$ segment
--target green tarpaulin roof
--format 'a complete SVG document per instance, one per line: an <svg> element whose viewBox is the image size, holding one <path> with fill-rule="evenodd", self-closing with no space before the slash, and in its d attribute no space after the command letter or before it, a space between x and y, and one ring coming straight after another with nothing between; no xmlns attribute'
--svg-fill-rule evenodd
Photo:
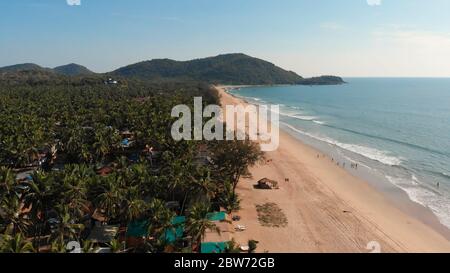
<svg viewBox="0 0 450 273"><path fill-rule="evenodd" d="M174 243L178 239L182 238L184 233L184 224L186 221L186 217L182 216L177 216L179 217L174 217L172 220L172 224L174 225L174 229L167 229L165 232L165 240L170 243Z"/></svg>
<svg viewBox="0 0 450 273"><path fill-rule="evenodd" d="M174 225L174 229L167 229L164 236L167 241L171 243L175 242L178 239L182 238L184 233L184 224L186 221L186 216L177 216L172 219L172 224ZM148 233L148 223L147 219L142 221L136 221L129 223L127 229L127 234L126 232L127 237L135 237L137 238L146 237Z"/></svg>
<svg viewBox="0 0 450 273"><path fill-rule="evenodd" d="M147 220L142 220L144 221L138 221L130 222L127 227L126 237L133 237L137 238L146 237L148 232L148 224Z"/></svg>
<svg viewBox="0 0 450 273"><path fill-rule="evenodd" d="M228 245L228 242L223 242L213 243L207 242L209 243L202 243L201 246L201 253L206 253L204 254L211 253L224 253Z"/></svg>
<svg viewBox="0 0 450 273"><path fill-rule="evenodd" d="M211 221L222 221L226 220L226 218L227 214L224 212L212 212L214 213L209 213L207 214L207 218Z"/></svg>

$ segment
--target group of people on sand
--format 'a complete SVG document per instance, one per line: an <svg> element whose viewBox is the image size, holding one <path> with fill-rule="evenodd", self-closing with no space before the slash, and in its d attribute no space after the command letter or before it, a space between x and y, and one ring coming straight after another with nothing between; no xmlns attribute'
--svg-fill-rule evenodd
<svg viewBox="0 0 450 273"><path fill-rule="evenodd" d="M358 169L358 163L351 163L351 168L354 169ZM317 154L317 158L322 158L320 157L324 158L326 156L324 155ZM342 164L343 169L344 168L346 167L346 163L344 161ZM337 166L341 166L341 163L338 161L336 161ZM332 156L331 161L334 162L335 162L335 160Z"/></svg>
<svg viewBox="0 0 450 273"><path fill-rule="evenodd" d="M357 164L359 163L351 163L351 168L357 170L358 170L359 165ZM317 158L322 158L320 157L324 158L325 156L324 154L320 155L321 154L317 154ZM436 185L437 189L440 189L440 184L439 181ZM338 161L336 161L337 166L341 166L341 163ZM346 163L344 163L346 162L342 163L342 167L344 168L346 167ZM332 156L331 161L334 162L335 162L335 160ZM287 180L286 178L286 182L289 182L288 178Z"/></svg>

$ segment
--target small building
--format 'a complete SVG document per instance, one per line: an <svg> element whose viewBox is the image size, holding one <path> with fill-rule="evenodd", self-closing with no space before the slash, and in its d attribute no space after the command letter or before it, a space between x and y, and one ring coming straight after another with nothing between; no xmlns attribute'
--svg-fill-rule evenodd
<svg viewBox="0 0 450 273"><path fill-rule="evenodd" d="M107 224L108 220L108 219L103 212L99 209L95 209L91 216L92 221L93 221L95 226L103 226Z"/></svg>
<svg viewBox="0 0 450 273"><path fill-rule="evenodd" d="M200 253L221 253L225 252L225 251L228 246L228 242L231 242L233 230L232 226L231 221L228 220L228 215L224 212L215 212L213 213L208 213L207 218L211 221L213 221L216 226L220 230L220 234L215 231L217 230L208 230L205 235L202 241L200 248Z"/></svg>
<svg viewBox="0 0 450 273"><path fill-rule="evenodd" d="M101 176L107 176L115 171L114 170L112 167L108 166L104 166L99 168L96 171L97 174Z"/></svg>
<svg viewBox="0 0 450 273"><path fill-rule="evenodd" d="M94 226L89 235L87 239L93 243L102 245L109 244L112 240L116 239L119 231L119 226L117 225L109 225L97 226L98 225Z"/></svg>
<svg viewBox="0 0 450 273"><path fill-rule="evenodd" d="M177 211L180 210L180 202L178 201L170 201L165 203L166 208L170 209L171 210Z"/></svg>
<svg viewBox="0 0 450 273"><path fill-rule="evenodd" d="M113 85L118 84L118 81L111 78L110 78L105 81L103 82L108 85Z"/></svg>
<svg viewBox="0 0 450 273"><path fill-rule="evenodd" d="M266 178L262 178L264 179L259 180L257 186L260 189L265 189L270 190L275 189L279 189L278 182Z"/></svg>
<svg viewBox="0 0 450 273"><path fill-rule="evenodd" d="M197 153L194 159L194 164L196 164L198 166L204 166L213 165L214 162L210 156L209 149L208 151L208 146L205 144L200 144L198 147Z"/></svg>

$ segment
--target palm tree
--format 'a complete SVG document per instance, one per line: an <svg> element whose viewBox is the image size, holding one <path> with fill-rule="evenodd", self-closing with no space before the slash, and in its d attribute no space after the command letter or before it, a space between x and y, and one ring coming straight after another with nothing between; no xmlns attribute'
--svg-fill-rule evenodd
<svg viewBox="0 0 450 273"><path fill-rule="evenodd" d="M30 253L35 251L31 242L30 242L26 240L25 239L21 232L17 233L13 236L6 235L2 235L0 238L0 252L5 253Z"/></svg>
<svg viewBox="0 0 450 273"><path fill-rule="evenodd" d="M28 231L32 223L21 211L23 207L23 204L15 194L6 198L0 199L0 225L1 231L8 233L6 234L14 235L18 233L22 233L26 234Z"/></svg>
<svg viewBox="0 0 450 273"><path fill-rule="evenodd" d="M35 172L32 176L32 181L27 181L26 184L31 189L22 196L24 207L31 208L30 215L31 220L34 224L34 236L38 238L37 240L38 244L36 247L39 251L40 238L42 234L42 230L45 225L46 220L44 217L46 212L51 208L57 205L57 200L60 200L58 195L62 193L59 183L55 182L55 177L45 173L41 172Z"/></svg>
<svg viewBox="0 0 450 273"><path fill-rule="evenodd" d="M89 210L87 203L87 189L86 184L92 174L92 170L87 168L85 165L78 165L66 167L65 176L63 179L63 204L66 204L69 210L70 214L75 217L80 218L84 216Z"/></svg>
<svg viewBox="0 0 450 273"><path fill-rule="evenodd" d="M126 223L130 222L135 220L142 219L147 210L147 205L145 201L144 200L136 199L132 199L130 200L126 200L127 206L123 209L125 210L124 215L124 219Z"/></svg>
<svg viewBox="0 0 450 273"><path fill-rule="evenodd" d="M15 180L15 176L14 172L10 169L3 166L1 166L0 169L0 197L3 197L11 194L14 190Z"/></svg>
<svg viewBox="0 0 450 273"><path fill-rule="evenodd" d="M174 229L174 225L172 224L172 220L175 215L173 212L166 208L164 201L157 199L152 199L148 204L148 215L147 219L148 225L148 233L149 237L146 239L146 243L147 249L151 252L161 251L166 248L165 236L165 232L168 230Z"/></svg>
<svg viewBox="0 0 450 273"><path fill-rule="evenodd" d="M31 223L24 213L21 212L24 206L19 197L20 196L16 190L15 175L11 170L7 168L1 167L0 170L0 232L7 232L13 235L19 232L26 233Z"/></svg>
<svg viewBox="0 0 450 273"><path fill-rule="evenodd" d="M83 224L81 224L68 213L69 209L68 206L60 205L60 211L59 222L56 229L52 235L51 238L54 240L62 242L73 241L80 241L80 234L85 228Z"/></svg>
<svg viewBox="0 0 450 273"><path fill-rule="evenodd" d="M240 209L240 200L237 193L234 192L232 183L228 182L225 182L222 190L219 194L219 198L218 199L220 206L225 208L229 214Z"/></svg>
<svg viewBox="0 0 450 273"><path fill-rule="evenodd" d="M95 200L96 206L104 212L108 219L115 219L119 217L121 212L120 204L121 204L123 200L122 191L117 184L116 175L113 175L106 177L101 180L101 193L99 193Z"/></svg>
<svg viewBox="0 0 450 273"><path fill-rule="evenodd" d="M220 234L220 229L213 222L208 219L209 207L202 203L194 205L191 209L186 226L188 235L192 238L192 243L197 245L199 247L205 235L208 230L214 231Z"/></svg>
<svg viewBox="0 0 450 273"><path fill-rule="evenodd" d="M82 242L81 252L84 253L94 253L98 250L98 246L97 248L92 241L86 240Z"/></svg>
<svg viewBox="0 0 450 273"><path fill-rule="evenodd" d="M193 184L197 190L198 191L203 195L207 197L209 201L210 200L214 199L217 191L217 185L211 181L210 171L206 169L204 169L200 171L200 178L198 178L192 177Z"/></svg>
<svg viewBox="0 0 450 273"><path fill-rule="evenodd" d="M120 253L125 252L125 243L115 239L108 244L108 246L111 250L112 253Z"/></svg>
<svg viewBox="0 0 450 273"><path fill-rule="evenodd" d="M54 240L51 241L51 245L50 252L53 253L66 253L71 250L66 248L68 247L68 246L64 240L61 240L61 238Z"/></svg>

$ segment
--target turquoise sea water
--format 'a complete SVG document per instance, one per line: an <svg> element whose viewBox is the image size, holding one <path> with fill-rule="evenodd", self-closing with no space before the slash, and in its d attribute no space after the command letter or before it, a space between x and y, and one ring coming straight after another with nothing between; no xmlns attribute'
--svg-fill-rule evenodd
<svg viewBox="0 0 450 273"><path fill-rule="evenodd" d="M383 178L384 182L404 191L411 200L430 209L446 227L450 227L450 79L346 78L348 84L336 86L285 86L241 88L230 91L234 95L244 98L251 103L264 105L273 104L280 105L280 122L282 128L305 142L346 162L357 162L362 167Z"/></svg>

